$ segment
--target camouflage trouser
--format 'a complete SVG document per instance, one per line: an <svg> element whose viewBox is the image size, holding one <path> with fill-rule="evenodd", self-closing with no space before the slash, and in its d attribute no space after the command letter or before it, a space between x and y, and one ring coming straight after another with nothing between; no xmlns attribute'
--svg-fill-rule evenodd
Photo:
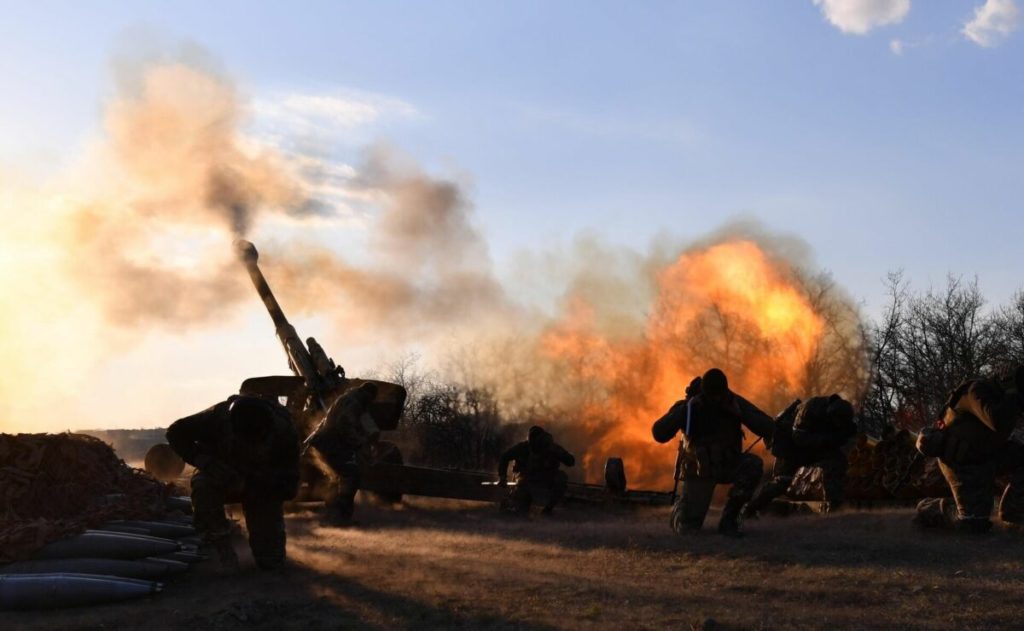
<svg viewBox="0 0 1024 631"><path fill-rule="evenodd" d="M345 523L351 520L354 510L355 497L359 487L358 471L355 452L352 448L333 436L327 436L319 439L313 444L322 459L338 478L337 485L326 502L325 509L327 520L338 523Z"/></svg>
<svg viewBox="0 0 1024 631"><path fill-rule="evenodd" d="M509 510L519 513L526 513L532 504L540 504L546 512L551 512L556 505L561 502L565 495L568 483L568 477L565 472L559 470L549 478L531 480L522 478L510 490L506 506Z"/></svg>
<svg viewBox="0 0 1024 631"><path fill-rule="evenodd" d="M194 515L194 526L203 539L215 545L223 542L230 533L230 523L224 514L224 504L241 503L244 513L250 548L257 563L261 568L279 567L285 560L286 536L282 502L266 498L261 489L249 488L239 476L221 474L215 471L198 471L191 479L191 493Z"/></svg>
<svg viewBox="0 0 1024 631"><path fill-rule="evenodd" d="M994 500L993 493L996 471L995 463L949 465L940 460L940 469L950 487L954 498L929 498L918 503L915 524L925 528L951 528L968 532L986 532L993 526L990 517Z"/></svg>
<svg viewBox="0 0 1024 631"><path fill-rule="evenodd" d="M823 499L829 510L836 510L845 498L845 487L848 464L847 458L839 449L824 453L819 458L787 459L780 458L775 461L771 478L759 487L747 509L748 514L763 510L776 498L787 491L800 467L816 467L822 470Z"/></svg>
<svg viewBox="0 0 1024 631"><path fill-rule="evenodd" d="M743 505L750 500L763 474L763 462L760 457L752 454L740 454L733 474L720 479L694 476L687 472L682 484L682 490L679 498L671 510L670 523L674 531L680 534L699 530L702 526L709 508L716 484L732 484L727 502L723 509L719 528L735 525L736 520Z"/></svg>
<svg viewBox="0 0 1024 631"><path fill-rule="evenodd" d="M334 469L339 479L334 493L327 501L326 508L330 518L337 522L344 523L352 519L354 511L355 497L359 487L358 466L353 462Z"/></svg>
<svg viewBox="0 0 1024 631"><path fill-rule="evenodd" d="M986 532L992 527L990 518L994 502L994 490L997 473L1005 472L1009 473L1009 481L999 502L999 516L1005 522L1019 525L1024 523L1024 467L1016 466L1015 455L1008 453L991 462L967 465L950 465L940 460L940 468L950 487L954 498L931 498L923 500L918 504L915 523L924 528L952 528L973 532Z"/></svg>
<svg viewBox="0 0 1024 631"><path fill-rule="evenodd" d="M999 516L1005 522L1019 526L1024 525L1024 467L1018 467L1011 472L1008 483L1001 498L999 506Z"/></svg>

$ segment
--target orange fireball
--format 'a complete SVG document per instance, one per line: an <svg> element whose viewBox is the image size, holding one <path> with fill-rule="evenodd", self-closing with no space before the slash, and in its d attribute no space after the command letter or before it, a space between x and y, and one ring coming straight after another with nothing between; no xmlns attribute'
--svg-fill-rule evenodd
<svg viewBox="0 0 1024 631"><path fill-rule="evenodd" d="M674 450L652 442L650 424L681 398L688 380L715 365L729 375L731 387L772 415L795 398L821 393L807 391L813 387L842 391L849 384L831 383L835 361L851 361L849 352L841 358L829 356L838 347L855 349L852 360L859 364L839 373L859 372L864 361L859 339L836 344L830 337L851 335L857 326L837 326L841 320L858 320L856 311L844 302L837 311L835 300L821 301L822 290L829 288L752 239L738 238L685 252L657 273L657 292L642 333L629 339L611 338L598 332L592 308L579 296L570 300L566 315L548 329L540 341L542 354L557 364L567 380L571 401L566 401L573 423L585 427L587 442L582 461L588 479L598 479L606 457L623 456L632 487L670 488ZM846 391L848 397L859 393Z"/></svg>

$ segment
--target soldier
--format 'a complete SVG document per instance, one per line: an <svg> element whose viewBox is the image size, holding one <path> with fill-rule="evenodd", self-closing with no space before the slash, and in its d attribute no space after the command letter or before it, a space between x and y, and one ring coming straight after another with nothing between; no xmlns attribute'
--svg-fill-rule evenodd
<svg viewBox="0 0 1024 631"><path fill-rule="evenodd" d="M351 520L354 510L354 499L359 486L359 466L358 459L366 455L365 449L373 446L379 438L380 430L369 413L367 408L379 392L375 384L366 382L339 397L330 408L322 421L307 439L306 443L317 451L323 462L338 477L338 485L325 507L327 520L339 524L346 524Z"/></svg>
<svg viewBox="0 0 1024 631"><path fill-rule="evenodd" d="M499 485L507 486L507 470L510 462L514 462L513 471L518 473L517 484L510 493L505 507L516 513L527 514L532 503L542 504L542 514L551 515L556 504L562 500L567 488L568 478L565 472L559 469L560 464L571 468L575 463L575 458L563 448L554 442L552 435L539 426L534 426L529 429L528 439L513 446L504 452L499 463Z"/></svg>
<svg viewBox="0 0 1024 631"><path fill-rule="evenodd" d="M846 473L848 464L847 455L843 448L857 432L852 405L837 394L826 397L815 397L805 402L796 401L777 418L771 452L776 458L771 479L760 486L752 499L744 508L744 517L754 517L789 488L798 469L802 467L819 467L822 471L824 512L832 512L839 508L844 498Z"/></svg>
<svg viewBox="0 0 1024 631"><path fill-rule="evenodd" d="M944 418L934 427L924 429L918 437L917 448L925 456L938 457L941 470L951 489L953 498L931 498L923 500L918 504L915 524L922 528L950 528L971 533L986 533L993 527L990 518L994 500L994 491L997 475L1007 476L1009 480L999 504L999 516L1005 522L1017 526L1024 525L1024 438L1021 426L1022 403L1021 396L1024 391L1024 367L1017 367L1012 373L1000 379L977 379L965 381L952 392L947 402Z"/></svg>
<svg viewBox="0 0 1024 631"><path fill-rule="evenodd" d="M671 526L679 534L697 531L702 527L716 484L732 484L718 527L719 533L729 536L741 536L739 522L741 508L751 497L763 474L763 461L755 455L742 452L743 426L770 442L774 428L773 420L751 403L729 389L726 376L720 369L712 368L701 377L699 393L675 405L652 426L653 439L661 443L669 442L678 432L683 431L682 492L671 513Z"/></svg>
<svg viewBox="0 0 1024 631"><path fill-rule="evenodd" d="M177 421L165 432L168 442L183 460L196 468L191 484L195 528L208 544L214 546L225 568L237 568L238 560L230 542L230 524L224 513L224 504L241 502L244 512L250 547L257 564L262 570L282 567L285 557L286 537L282 503L296 496L299 482L299 441L288 411L278 403L254 397L236 395L201 412Z"/></svg>

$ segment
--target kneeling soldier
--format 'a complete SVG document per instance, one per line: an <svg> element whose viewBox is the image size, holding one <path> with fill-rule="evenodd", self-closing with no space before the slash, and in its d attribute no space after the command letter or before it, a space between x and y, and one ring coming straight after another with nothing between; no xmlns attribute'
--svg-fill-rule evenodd
<svg viewBox="0 0 1024 631"><path fill-rule="evenodd" d="M938 457L940 468L952 492L952 502L946 498L929 498L919 502L914 523L923 528L952 528L968 532L980 533L990 531L992 524L990 517L994 501L994 490L997 474L1010 478L999 503L999 516L1005 522L1015 525L1024 525L1024 445L1021 438L1022 403L1021 395L1024 390L1024 367L1018 367L1013 375L1000 379L976 379L966 381L952 392L947 402L944 419L935 427L923 429L918 439L918 449L923 455Z"/></svg>
<svg viewBox="0 0 1024 631"><path fill-rule="evenodd" d="M571 468L575 463L575 458L567 451L555 442L552 435L539 426L533 426L529 431L528 440L518 443L504 452L499 463L499 483L503 486L507 484L507 470L510 462L514 462L514 471L518 473L517 483L510 493L505 506L514 512L527 513L532 503L543 505L542 514L551 514L554 508L563 498L567 489L568 478L565 472L560 470L560 464Z"/></svg>
<svg viewBox="0 0 1024 631"><path fill-rule="evenodd" d="M729 389L726 375L715 367L701 377L700 393L676 403L664 416L653 424L652 433L655 440L662 443L670 441L678 432L683 431L682 478L682 492L671 513L671 526L679 534L696 531L702 527L717 484L731 484L728 501L723 509L718 529L722 535L740 536L739 518L742 506L750 499L762 476L764 463L757 455L743 452L744 426L763 438L770 440L774 429L773 419L742 397Z"/></svg>
<svg viewBox="0 0 1024 631"><path fill-rule="evenodd" d="M299 441L287 409L275 402L248 396L234 396L199 413L180 419L171 425L166 434L168 442L183 460L196 468L191 484L195 528L205 541L215 547L225 567L237 567L238 561L230 542L230 524L224 513L224 504L242 503L252 553L261 570L281 567L285 559L286 537L282 503L296 496L299 482Z"/></svg>
<svg viewBox="0 0 1024 631"><path fill-rule="evenodd" d="M852 405L837 394L826 397L815 397L803 403L796 402L778 417L771 451L776 458L771 479L762 484L744 510L744 517L755 516L789 488L798 469L802 467L816 467L822 469L824 512L835 511L843 501L848 463L847 455L843 448L857 432Z"/></svg>

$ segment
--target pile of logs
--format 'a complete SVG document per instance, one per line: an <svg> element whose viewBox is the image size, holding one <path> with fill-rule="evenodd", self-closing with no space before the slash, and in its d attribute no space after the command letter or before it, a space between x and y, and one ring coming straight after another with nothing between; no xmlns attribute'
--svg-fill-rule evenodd
<svg viewBox="0 0 1024 631"><path fill-rule="evenodd" d="M904 429L881 440L876 440L861 434L850 452L846 487L847 499L853 501L904 500L948 496L950 491L939 469L937 459L919 457L914 445L915 437ZM791 499L808 500L820 500L822 496L821 470L816 468L806 468L799 471L787 494Z"/></svg>

